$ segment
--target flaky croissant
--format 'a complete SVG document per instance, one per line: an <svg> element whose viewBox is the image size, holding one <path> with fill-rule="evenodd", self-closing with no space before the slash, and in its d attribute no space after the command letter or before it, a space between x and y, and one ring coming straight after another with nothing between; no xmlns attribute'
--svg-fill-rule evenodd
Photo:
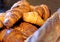
<svg viewBox="0 0 60 42"><path fill-rule="evenodd" d="M36 11L39 15L41 18L44 14L44 11L43 10L41 6L40 8L40 4L39 6L35 6L34 11ZM47 10L46 9L46 11L47 11Z"/></svg>
<svg viewBox="0 0 60 42"><path fill-rule="evenodd" d="M23 36L18 30L10 29L6 29L2 30L2 32L0 34L0 42L24 42L24 40L25 40Z"/></svg>
<svg viewBox="0 0 60 42"><path fill-rule="evenodd" d="M47 5L42 4L42 5L39 6L43 9L43 12L44 10L43 16L42 16L44 20L47 20L50 16L50 11Z"/></svg>
<svg viewBox="0 0 60 42"><path fill-rule="evenodd" d="M5 29L0 32L0 42L23 42L30 36L37 30L37 27L34 26L28 23L24 22L22 23L18 26L16 27L15 25L14 29Z"/></svg>
<svg viewBox="0 0 60 42"><path fill-rule="evenodd" d="M50 11L48 6L44 4L36 6L35 6L33 10L37 12L40 16L41 17L46 21L50 16Z"/></svg>
<svg viewBox="0 0 60 42"><path fill-rule="evenodd" d="M37 12L27 12L29 13L24 13L23 16L23 20L27 22L35 24L39 26L42 26L43 25L45 21L39 16Z"/></svg>
<svg viewBox="0 0 60 42"><path fill-rule="evenodd" d="M18 2L12 6L12 7L8 12L7 10L6 14L3 24L4 22L4 25L8 28L13 26L22 16L23 12L25 13L26 12L30 11L30 7L28 3L29 2L24 1L20 1ZM16 5L18 6L15 6Z"/></svg>
<svg viewBox="0 0 60 42"><path fill-rule="evenodd" d="M18 7L21 11L22 13L25 12L23 13L28 12L30 11L30 5L26 0L22 0L17 2L10 8L13 9Z"/></svg>
<svg viewBox="0 0 60 42"><path fill-rule="evenodd" d="M19 31L24 35L25 35L25 38L27 38L34 33L37 29L37 27L31 24L24 22L23 22L18 26L13 28Z"/></svg>
<svg viewBox="0 0 60 42"><path fill-rule="evenodd" d="M60 42L60 9L56 12L48 19L47 20L44 25L40 28L31 36L25 41L28 42Z"/></svg>
<svg viewBox="0 0 60 42"><path fill-rule="evenodd" d="M4 16L5 18L6 13L0 13L0 28L4 27L3 26Z"/></svg>

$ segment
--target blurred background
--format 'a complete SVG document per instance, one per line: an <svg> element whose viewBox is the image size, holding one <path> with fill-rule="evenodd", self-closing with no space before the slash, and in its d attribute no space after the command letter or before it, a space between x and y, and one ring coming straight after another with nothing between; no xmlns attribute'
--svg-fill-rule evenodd
<svg viewBox="0 0 60 42"><path fill-rule="evenodd" d="M51 13L54 13L59 7L60 9L60 0L26 0L29 1L30 4L35 5L39 5L44 4L48 5L48 6L51 11ZM0 0L0 12L5 11L11 8L11 6L16 2L20 0Z"/></svg>

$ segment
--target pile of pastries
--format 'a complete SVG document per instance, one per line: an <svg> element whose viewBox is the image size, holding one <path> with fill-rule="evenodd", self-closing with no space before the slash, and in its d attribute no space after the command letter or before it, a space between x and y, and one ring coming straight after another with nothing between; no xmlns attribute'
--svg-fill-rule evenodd
<svg viewBox="0 0 60 42"><path fill-rule="evenodd" d="M30 3L25 0L22 0L17 2L11 7L12 8L8 10L4 13L0 13L0 42L23 42L30 36L38 29L38 27L42 26L45 22L50 16L50 12L48 6L44 4L40 5L38 5L34 6L29 4Z"/></svg>

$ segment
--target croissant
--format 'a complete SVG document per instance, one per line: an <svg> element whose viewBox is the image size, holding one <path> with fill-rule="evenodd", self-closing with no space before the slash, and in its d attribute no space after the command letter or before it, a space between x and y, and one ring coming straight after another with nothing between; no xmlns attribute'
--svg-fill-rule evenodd
<svg viewBox="0 0 60 42"><path fill-rule="evenodd" d="M36 11L39 15L41 18L44 14L44 11L43 11L42 7L38 6L35 6L34 11ZM47 10L46 9L46 11L47 11Z"/></svg>
<svg viewBox="0 0 60 42"><path fill-rule="evenodd" d="M10 10L6 12L6 14L3 24L4 22L4 24L7 28L11 27L21 18L22 18L23 11L24 12L28 12L30 9L29 5L25 0L24 2L23 0L18 2L12 6L12 10L11 8ZM18 6L15 6L16 5Z"/></svg>
<svg viewBox="0 0 60 42"><path fill-rule="evenodd" d="M23 16L23 20L30 23L35 24L39 26L42 26L43 25L45 21L39 16L37 12L27 12L29 13L24 13Z"/></svg>
<svg viewBox="0 0 60 42"><path fill-rule="evenodd" d="M4 16L5 18L6 13L0 13L0 28L4 27L3 26Z"/></svg>
<svg viewBox="0 0 60 42"><path fill-rule="evenodd" d="M31 5L30 6L30 12L34 11L35 6Z"/></svg>
<svg viewBox="0 0 60 42"><path fill-rule="evenodd" d="M43 14L43 19L46 20L50 17L50 13L49 9L47 5L42 4L42 5L39 6L43 9L44 13Z"/></svg>
<svg viewBox="0 0 60 42"><path fill-rule="evenodd" d="M60 39L60 9L56 12L48 19L47 20L44 25L40 28L31 36L25 41L27 42L56 42L56 41L59 42L60 42L59 37ZM57 41L57 40L58 40L59 41Z"/></svg>
<svg viewBox="0 0 60 42"><path fill-rule="evenodd" d="M5 29L0 32L0 42L23 42L30 36L37 30L37 27L34 26L28 23L24 22L23 22L18 26L16 27L15 25L14 29Z"/></svg>
<svg viewBox="0 0 60 42"><path fill-rule="evenodd" d="M1 20L0 22L0 28L4 27L3 26L3 24Z"/></svg>
<svg viewBox="0 0 60 42"><path fill-rule="evenodd" d="M50 16L50 11L47 5L43 4L44 5L35 6L34 11L38 12L39 15L45 20L47 20Z"/></svg>
<svg viewBox="0 0 60 42"><path fill-rule="evenodd" d="M6 29L2 30L2 32L0 34L0 41L3 42L24 42L24 40L25 40L23 36L19 31L12 29Z"/></svg>
<svg viewBox="0 0 60 42"><path fill-rule="evenodd" d="M21 11L22 13L25 12L23 13L28 12L30 11L30 5L26 0L22 0L17 2L10 8L13 9L18 7Z"/></svg>
<svg viewBox="0 0 60 42"><path fill-rule="evenodd" d="M37 27L31 24L24 22L23 22L18 26L13 29L19 30L24 36L25 34L25 38L27 38L34 33L37 29Z"/></svg>

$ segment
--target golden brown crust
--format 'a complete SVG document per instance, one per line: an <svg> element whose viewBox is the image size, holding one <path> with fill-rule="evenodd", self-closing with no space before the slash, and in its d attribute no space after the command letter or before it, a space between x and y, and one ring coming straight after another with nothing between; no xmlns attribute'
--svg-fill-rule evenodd
<svg viewBox="0 0 60 42"><path fill-rule="evenodd" d="M3 23L4 20L4 16L5 18L6 13L0 13L0 19Z"/></svg>
<svg viewBox="0 0 60 42"><path fill-rule="evenodd" d="M44 24L44 20L39 16L37 12L27 12L29 13L24 13L23 16L23 20L30 23L35 24L39 26L42 26Z"/></svg>
<svg viewBox="0 0 60 42"><path fill-rule="evenodd" d="M3 26L3 24L1 20L0 22L0 28L4 27Z"/></svg>
<svg viewBox="0 0 60 42"><path fill-rule="evenodd" d="M28 39L27 38L21 31L21 30L20 26L15 26L14 29L19 31L19 33L20 31L24 39Z"/></svg>
<svg viewBox="0 0 60 42"><path fill-rule="evenodd" d="M23 20L26 22L20 22L22 23L18 26L15 26L14 29L5 29L1 31L3 32L0 32L0 42L24 42L24 40L25 40L34 33L37 29L37 27L33 25L32 24L38 25L38 26L42 26L43 25L45 21L44 20L45 20L50 16L48 7L45 5L36 6L30 5L26 0L23 0L19 1L12 6L11 9L6 12L6 15L5 13L1 15L0 13L0 27L3 27L3 22L4 24L7 28L8 28L12 27L19 19L23 17ZM43 21L42 16L44 19ZM31 24L29 23L33 23ZM28 23L27 24L27 22L28 22Z"/></svg>
<svg viewBox="0 0 60 42"><path fill-rule="evenodd" d="M4 31L0 32L0 41L2 42L3 36L4 38L5 32L7 30L2 30Z"/></svg>
<svg viewBox="0 0 60 42"><path fill-rule="evenodd" d="M13 24L17 22L22 16L22 12L21 14L18 10L11 10L7 12L5 17L4 24L8 29L10 27L13 26Z"/></svg>
<svg viewBox="0 0 60 42"><path fill-rule="evenodd" d="M5 18L6 13L0 13L0 28L4 27L3 26L4 16Z"/></svg>
<svg viewBox="0 0 60 42"><path fill-rule="evenodd" d="M21 31L24 35L28 37L34 33L37 29L38 28L28 23L24 22L20 24Z"/></svg>
<svg viewBox="0 0 60 42"><path fill-rule="evenodd" d="M24 12L24 13L30 11L30 7L29 3L25 0L20 0L22 1L19 1L12 6L11 9L18 8L20 8L22 12ZM22 11L22 10L23 10L23 11Z"/></svg>
<svg viewBox="0 0 60 42"><path fill-rule="evenodd" d="M8 35L11 31L11 28L8 33L7 30L7 29L5 29L1 31L0 34L0 41L2 42L3 38Z"/></svg>
<svg viewBox="0 0 60 42"><path fill-rule="evenodd" d="M50 17L50 14L48 6L43 4L44 5L39 5L42 7L44 11L43 17L44 19L45 20Z"/></svg>
<svg viewBox="0 0 60 42"><path fill-rule="evenodd" d="M17 30L9 29L4 29L0 34L0 41L3 42L24 42L25 39L24 39L22 34Z"/></svg>
<svg viewBox="0 0 60 42"><path fill-rule="evenodd" d="M24 42L24 38L23 38L21 33L19 31L15 30L12 30L14 31L10 31L12 32L6 37L4 41L7 42Z"/></svg>
<svg viewBox="0 0 60 42"><path fill-rule="evenodd" d="M12 27L22 16L24 11L25 14L25 12L29 12L30 10L30 6L28 2L26 1L19 1L15 4L14 4L10 10L6 12L5 21L4 19L4 24L7 28ZM16 7L16 5L17 5L17 6Z"/></svg>
<svg viewBox="0 0 60 42"><path fill-rule="evenodd" d="M24 36L24 38L26 38L33 34L37 29L37 27L36 27L31 24L24 22L22 22L19 26L15 27L15 29L21 32Z"/></svg>
<svg viewBox="0 0 60 42"><path fill-rule="evenodd" d="M34 10L40 15L41 18L43 14L43 12L42 7L38 6L35 6Z"/></svg>
<svg viewBox="0 0 60 42"><path fill-rule="evenodd" d="M30 9L31 12L34 11L35 6L31 5L30 6L31 11Z"/></svg>
<svg viewBox="0 0 60 42"><path fill-rule="evenodd" d="M48 19L47 20L44 25L40 28L30 37L25 41L29 42L58 42L56 40L58 39L59 41L60 35L60 10L59 10L56 12Z"/></svg>

